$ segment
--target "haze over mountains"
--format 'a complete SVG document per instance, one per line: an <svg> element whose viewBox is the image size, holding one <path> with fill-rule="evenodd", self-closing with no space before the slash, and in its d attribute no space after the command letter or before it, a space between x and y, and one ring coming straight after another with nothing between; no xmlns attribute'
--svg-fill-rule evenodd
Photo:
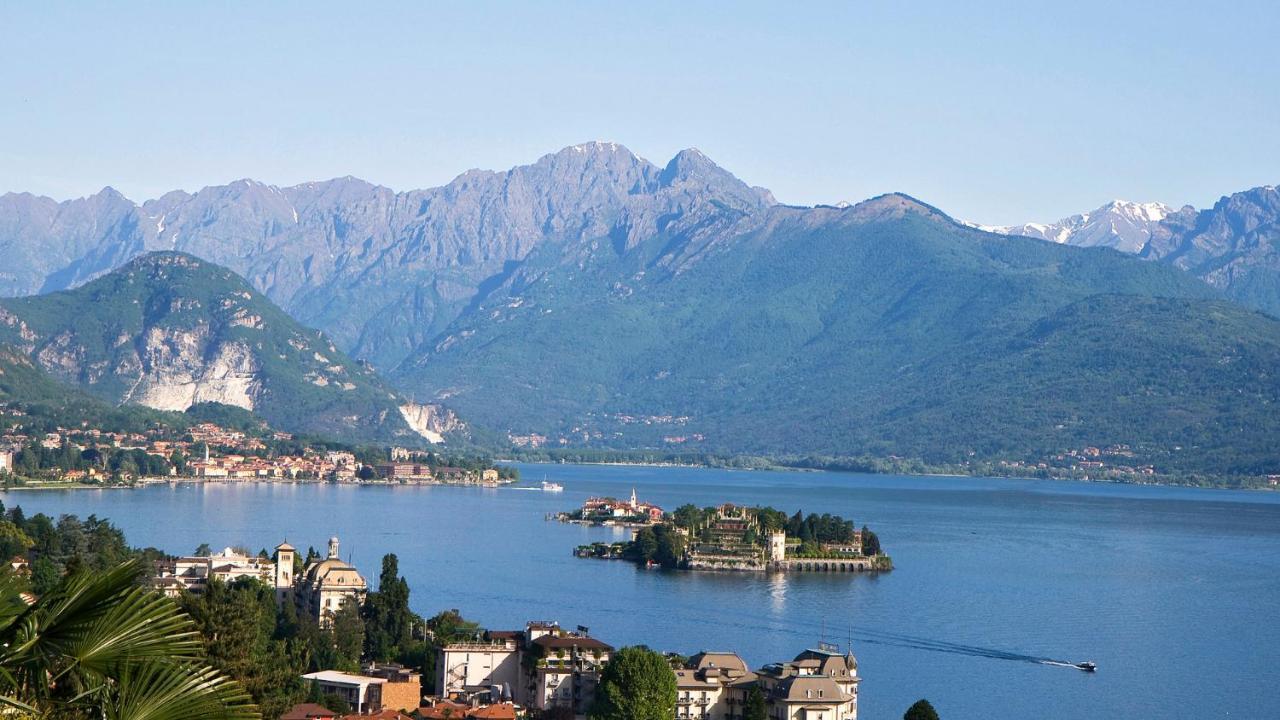
<svg viewBox="0 0 1280 720"><path fill-rule="evenodd" d="M301 322L327 331L341 347L384 368L393 367L416 346L441 331L485 290L496 285L533 251L546 245L605 243L620 250L658 232L707 223L696 232L708 237L730 222L774 203L768 192L748 187L692 149L681 153L662 169L611 142L576 145L509 172L468 171L444 187L398 193L351 177L282 188L245 180L192 193L174 192L136 206L109 188L92 197L61 203L20 193L0 196L0 250L16 261L0 274L0 294L19 295L70 288L149 250L180 250L233 269Z"/></svg>
<svg viewBox="0 0 1280 720"><path fill-rule="evenodd" d="M1208 211L1120 203L1057 224L980 231L906 195L890 194L854 206L801 208L779 205L768 191L747 185L694 149L683 151L661 168L612 143L586 143L505 172L468 171L444 187L399 193L352 178L280 188L247 180L135 204L112 191L63 203L19 193L0 196L0 253L15 260L0 269L0 292L15 295L72 288L150 251L180 251L232 269L301 323L324 331L339 351L372 362L396 389L391 408L408 400L444 402L467 420L512 435L543 434L569 443L629 447L693 447L732 452L904 455L947 462L970 457L1030 457L1086 445L1124 444L1139 448L1139 459L1186 471L1264 472L1277 457L1274 403L1280 399L1280 322L1235 303L1280 313L1276 190L1263 187L1225 198ZM42 333L41 344L75 329L73 322Z"/></svg>

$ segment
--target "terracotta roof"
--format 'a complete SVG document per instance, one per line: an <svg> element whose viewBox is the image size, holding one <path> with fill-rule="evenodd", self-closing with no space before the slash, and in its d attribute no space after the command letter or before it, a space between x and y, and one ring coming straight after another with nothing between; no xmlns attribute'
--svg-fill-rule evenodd
<svg viewBox="0 0 1280 720"><path fill-rule="evenodd" d="M281 716L281 720L307 720L313 718L332 718L336 717L336 713L320 705L313 703L302 703L294 706Z"/></svg>
<svg viewBox="0 0 1280 720"><path fill-rule="evenodd" d="M480 707L470 712L466 717L487 720L513 720L517 717L514 705L511 703L501 703Z"/></svg>
<svg viewBox="0 0 1280 720"><path fill-rule="evenodd" d="M362 715L350 715L342 716L342 720L411 720L411 716L395 710L383 710L377 713Z"/></svg>
<svg viewBox="0 0 1280 720"><path fill-rule="evenodd" d="M445 701L439 701L435 705L417 708L416 714L424 720L443 720L448 719L461 720L471 708L467 705Z"/></svg>

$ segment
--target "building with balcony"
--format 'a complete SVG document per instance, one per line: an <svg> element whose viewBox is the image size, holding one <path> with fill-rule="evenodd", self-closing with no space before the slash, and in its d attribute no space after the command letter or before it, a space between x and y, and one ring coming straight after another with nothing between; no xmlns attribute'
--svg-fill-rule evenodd
<svg viewBox="0 0 1280 720"><path fill-rule="evenodd" d="M523 631L489 631L482 636L444 646L438 651L436 687L441 696L452 698L468 698L483 696L493 703L509 701L537 710L568 709L578 716L585 715L594 699L600 671L607 662L613 649L609 645L589 636L585 630L567 631L554 622L530 621Z"/></svg>
<svg viewBox="0 0 1280 720"><path fill-rule="evenodd" d="M703 652L691 657L686 667L676 670L677 686L676 720L738 720L744 717L746 703L753 689L760 690L769 720L857 720L857 661L853 654L824 643L815 648L805 650L790 662L769 664L753 673L737 654L722 652Z"/></svg>

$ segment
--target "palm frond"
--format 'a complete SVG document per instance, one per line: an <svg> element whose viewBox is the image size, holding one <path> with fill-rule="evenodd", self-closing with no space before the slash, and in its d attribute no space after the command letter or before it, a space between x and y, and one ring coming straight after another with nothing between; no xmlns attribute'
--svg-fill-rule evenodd
<svg viewBox="0 0 1280 720"><path fill-rule="evenodd" d="M120 675L108 697L94 704L102 710L104 720L255 720L260 717L258 709L240 686L209 668L187 664L154 662L131 668Z"/></svg>
<svg viewBox="0 0 1280 720"><path fill-rule="evenodd" d="M28 713L34 716L38 716L41 714L38 709L19 700L13 697L0 695L0 716L8 717L14 710L24 713Z"/></svg>
<svg viewBox="0 0 1280 720"><path fill-rule="evenodd" d="M99 574L81 573L68 577L0 635L7 646L0 650L0 664L13 671L18 686L38 695L46 695L58 686L77 692L100 685L107 676L117 676L130 665L153 660L171 660L198 657L202 645L190 620L170 600L137 586L138 566L131 561Z"/></svg>

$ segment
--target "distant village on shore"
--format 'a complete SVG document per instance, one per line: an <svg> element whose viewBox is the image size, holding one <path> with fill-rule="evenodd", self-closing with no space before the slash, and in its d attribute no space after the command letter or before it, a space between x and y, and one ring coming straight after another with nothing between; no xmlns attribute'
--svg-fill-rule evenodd
<svg viewBox="0 0 1280 720"><path fill-rule="evenodd" d="M0 475L8 487L77 486L122 486L171 481L329 481L352 483L495 485L516 481L518 474L513 468L499 467L471 457L452 461L430 452L399 447L360 450L336 447L329 443L309 443L296 439L292 434L278 431L256 435L206 422L194 425L179 433L163 427L140 432L115 432L85 425L31 435L16 423L0 435ZM10 418L21 417L21 410L0 410Z"/></svg>

